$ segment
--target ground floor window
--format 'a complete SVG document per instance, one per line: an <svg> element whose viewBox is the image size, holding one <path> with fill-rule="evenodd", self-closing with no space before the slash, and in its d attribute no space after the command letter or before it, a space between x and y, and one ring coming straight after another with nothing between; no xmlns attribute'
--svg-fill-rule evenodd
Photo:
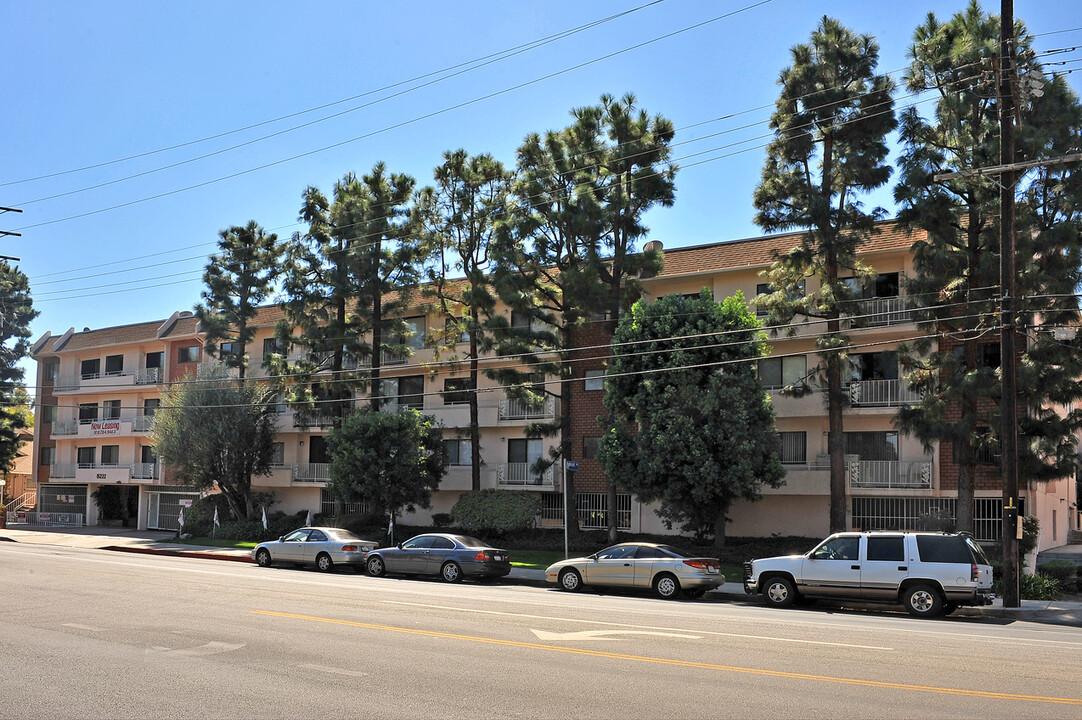
<svg viewBox="0 0 1082 720"><path fill-rule="evenodd" d="M852 528L866 531L875 530L921 531L953 528L956 518L957 498L929 498L911 497L901 498L879 497L853 497L852 502ZM1002 498L974 498L974 537L980 542L999 542L1002 532ZM1024 497L1019 502L1020 514L1024 515Z"/></svg>
<svg viewBox="0 0 1082 720"><path fill-rule="evenodd" d="M577 493L577 506L580 528L585 529L603 529L607 527L607 493ZM541 494L542 508L540 516L542 520L553 520L562 522L564 517L564 501L562 492L547 492ZM619 530L631 530L631 494L617 494L617 524Z"/></svg>
<svg viewBox="0 0 1082 720"><path fill-rule="evenodd" d="M321 512L325 518L331 518L336 517L336 512L334 496L332 492L324 486L321 490ZM344 515L355 515L369 513L368 503L363 502L343 502L341 506Z"/></svg>

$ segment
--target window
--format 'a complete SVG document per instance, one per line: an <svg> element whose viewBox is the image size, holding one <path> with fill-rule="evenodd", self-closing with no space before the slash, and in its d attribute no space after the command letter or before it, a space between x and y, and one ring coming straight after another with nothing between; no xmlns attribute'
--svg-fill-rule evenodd
<svg viewBox="0 0 1082 720"><path fill-rule="evenodd" d="M42 408L42 413L41 417L43 423L51 423L56 422L58 410L58 407L54 405L44 405Z"/></svg>
<svg viewBox="0 0 1082 720"><path fill-rule="evenodd" d="M272 337L263 339L263 355L275 354L286 355L287 351L286 347L275 338Z"/></svg>
<svg viewBox="0 0 1082 720"><path fill-rule="evenodd" d="M145 399L143 403L143 414L149 417L153 417L156 411L160 406L160 398L154 398L152 399Z"/></svg>
<svg viewBox="0 0 1082 720"><path fill-rule="evenodd" d="M988 427L979 427L974 429L974 463L985 465L1000 465L1003 449ZM960 442L953 442L953 463L958 464L963 464L967 461L964 456L964 444Z"/></svg>
<svg viewBox="0 0 1082 720"><path fill-rule="evenodd" d="M469 403L472 392L474 389L474 384L470 378L453 378L444 380L444 390L443 395L444 403L448 405L461 404Z"/></svg>
<svg viewBox="0 0 1082 720"><path fill-rule="evenodd" d="M425 318L422 316L401 319L399 327L402 332L393 336L391 341L395 344L404 345L415 352L424 348L426 327ZM395 327L392 323L391 328Z"/></svg>
<svg viewBox="0 0 1082 720"><path fill-rule="evenodd" d="M960 536L918 535L916 538L919 557L923 562L936 563L956 563L970 565L973 561L964 538Z"/></svg>
<svg viewBox="0 0 1082 720"><path fill-rule="evenodd" d="M157 457L152 446L140 446L140 462L146 464L153 464L157 462Z"/></svg>
<svg viewBox="0 0 1082 720"><path fill-rule="evenodd" d="M107 420L114 419L120 419L121 415L121 400L109 400L103 402L103 418Z"/></svg>
<svg viewBox="0 0 1082 720"><path fill-rule="evenodd" d="M977 359L978 367L990 369L999 369L1001 362L1001 347L999 343L980 343L977 349ZM954 346L953 353L958 363L964 367L966 363L966 353L965 344Z"/></svg>
<svg viewBox="0 0 1082 720"><path fill-rule="evenodd" d="M402 544L402 549L424 549L432 547L433 536L427 535L422 535L408 540Z"/></svg>
<svg viewBox="0 0 1082 720"><path fill-rule="evenodd" d="M543 449L541 439L508 439L508 463L524 463L531 465L541 458Z"/></svg>
<svg viewBox="0 0 1082 720"><path fill-rule="evenodd" d="M805 296L806 292L806 285L805 281L801 281L795 288L788 293L787 299L790 301L795 301ZM761 283L756 285L756 292L757 296L770 295L777 291L771 283ZM765 308L761 308L757 302L756 316L762 318L769 315L769 311Z"/></svg>
<svg viewBox="0 0 1082 720"><path fill-rule="evenodd" d="M584 373L584 389L587 391L597 391L603 389L604 377L607 372L603 369L598 370L586 370Z"/></svg>
<svg viewBox="0 0 1082 720"><path fill-rule="evenodd" d="M200 354L200 346L187 346L178 348L178 363L192 363L199 362Z"/></svg>
<svg viewBox="0 0 1082 720"><path fill-rule="evenodd" d="M898 433L894 431L883 431L881 432L845 432L846 454L859 455L861 460L870 461L898 461Z"/></svg>
<svg viewBox="0 0 1082 720"><path fill-rule="evenodd" d="M309 535L306 541L309 542L326 542L328 539L326 535L323 531L313 529Z"/></svg>
<svg viewBox="0 0 1082 720"><path fill-rule="evenodd" d="M50 466L55 464L56 448L54 447L41 447L39 451L39 464L43 466Z"/></svg>
<svg viewBox="0 0 1082 720"><path fill-rule="evenodd" d="M433 549L451 549L455 548L455 543L451 539L439 536L434 536L430 546Z"/></svg>
<svg viewBox="0 0 1082 720"><path fill-rule="evenodd" d="M80 365L81 379L94 379L100 376L100 359L93 359L91 360L83 360Z"/></svg>
<svg viewBox="0 0 1082 720"><path fill-rule="evenodd" d="M285 465L284 456L284 442L275 442L273 445L273 450L270 465L276 467L281 467Z"/></svg>
<svg viewBox="0 0 1082 720"><path fill-rule="evenodd" d="M806 356L801 355L789 357L766 358L759 360L759 377L764 388L779 388L802 383L807 377Z"/></svg>
<svg viewBox="0 0 1082 720"><path fill-rule="evenodd" d="M424 376L408 376L389 379L382 381L382 391L385 398L392 401L396 401L400 407L408 407L420 410L424 407Z"/></svg>
<svg viewBox="0 0 1082 720"><path fill-rule="evenodd" d="M779 432L782 446L781 453L781 462L784 464L797 464L801 465L806 464L806 447L807 443L806 436L806 432L802 431Z"/></svg>
<svg viewBox="0 0 1082 720"><path fill-rule="evenodd" d="M123 355L113 355L105 357L105 373L107 376L112 375L116 375L122 373L124 364L124 360Z"/></svg>
<svg viewBox="0 0 1082 720"><path fill-rule="evenodd" d="M146 353L145 367L149 369L154 368L161 368L164 364L164 352L160 351L156 352Z"/></svg>
<svg viewBox="0 0 1082 720"><path fill-rule="evenodd" d="M844 560L851 561L859 559L859 537L853 536L845 536L831 539L824 543L814 550L811 557L817 560Z"/></svg>
<svg viewBox="0 0 1082 720"><path fill-rule="evenodd" d="M79 405L79 420L80 424L88 424L98 419L98 407L96 403L85 403Z"/></svg>
<svg viewBox="0 0 1082 720"><path fill-rule="evenodd" d="M43 380L46 382L55 382L58 376L59 366L59 362L48 362L44 364L43 371Z"/></svg>
<svg viewBox="0 0 1082 720"><path fill-rule="evenodd" d="M594 459L597 457L600 437L583 437L583 459Z"/></svg>
<svg viewBox="0 0 1082 720"><path fill-rule="evenodd" d="M869 536L867 540L867 561L904 562L904 538L900 536Z"/></svg>
<svg viewBox="0 0 1082 720"><path fill-rule="evenodd" d="M96 452L96 447L81 447L77 449L77 463L80 468L92 468L95 466Z"/></svg>
<svg viewBox="0 0 1082 720"><path fill-rule="evenodd" d="M637 545L618 545L602 550L596 554L597 560L619 560L634 557L638 547Z"/></svg>
<svg viewBox="0 0 1082 720"><path fill-rule="evenodd" d="M457 343L469 342L470 338L470 333L465 328L466 319L445 318L445 337L448 342L453 341Z"/></svg>
<svg viewBox="0 0 1082 720"><path fill-rule="evenodd" d="M108 445L101 448L101 466L117 466L119 463L119 445Z"/></svg>
<svg viewBox="0 0 1082 720"><path fill-rule="evenodd" d="M525 332L529 330L531 326L531 321L530 317L526 312L513 310L512 309L510 319L510 326L513 331L518 331Z"/></svg>
<svg viewBox="0 0 1082 720"><path fill-rule="evenodd" d="M239 356L241 347L239 342L224 342L219 345L218 357L222 359L233 356Z"/></svg>
<svg viewBox="0 0 1082 720"><path fill-rule="evenodd" d="M472 465L472 447L470 439L452 439L443 441L444 451L450 465L463 466L467 466Z"/></svg>

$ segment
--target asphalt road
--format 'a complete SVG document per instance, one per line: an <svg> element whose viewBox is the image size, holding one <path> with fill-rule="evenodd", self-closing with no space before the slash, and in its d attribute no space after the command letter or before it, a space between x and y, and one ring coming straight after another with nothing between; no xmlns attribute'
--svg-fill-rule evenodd
<svg viewBox="0 0 1082 720"><path fill-rule="evenodd" d="M564 718L872 717L1082 718L1082 629L980 618L950 618L925 622L887 611L777 610L739 601L666 602L643 595L570 594L533 587L368 577L346 571L334 574L206 560L111 553L98 550L0 543L0 716L7 718L422 718L527 717Z"/></svg>

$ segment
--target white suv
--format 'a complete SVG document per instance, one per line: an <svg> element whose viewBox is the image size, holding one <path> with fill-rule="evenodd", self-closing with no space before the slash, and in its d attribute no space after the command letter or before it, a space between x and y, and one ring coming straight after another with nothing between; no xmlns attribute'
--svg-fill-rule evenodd
<svg viewBox="0 0 1082 720"><path fill-rule="evenodd" d="M978 544L967 534L884 532L848 532L832 535L806 554L753 560L744 564L744 586L747 594L761 593L769 605L785 608L801 597L896 603L902 603L910 614L922 617L934 617L965 605L988 605L993 601L991 565Z"/></svg>

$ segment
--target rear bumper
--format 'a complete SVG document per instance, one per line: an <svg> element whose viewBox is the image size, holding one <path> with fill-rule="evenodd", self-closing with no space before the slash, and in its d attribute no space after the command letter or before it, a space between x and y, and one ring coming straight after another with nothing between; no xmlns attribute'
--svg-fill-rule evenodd
<svg viewBox="0 0 1082 720"><path fill-rule="evenodd" d="M725 578L723 574L701 574L678 576L681 588L685 590L701 590L708 591L716 589L725 583Z"/></svg>
<svg viewBox="0 0 1082 720"><path fill-rule="evenodd" d="M470 576L489 577L502 577L508 575L511 570L511 563L495 562L489 563L479 563L475 564L471 567L463 567L464 573Z"/></svg>

